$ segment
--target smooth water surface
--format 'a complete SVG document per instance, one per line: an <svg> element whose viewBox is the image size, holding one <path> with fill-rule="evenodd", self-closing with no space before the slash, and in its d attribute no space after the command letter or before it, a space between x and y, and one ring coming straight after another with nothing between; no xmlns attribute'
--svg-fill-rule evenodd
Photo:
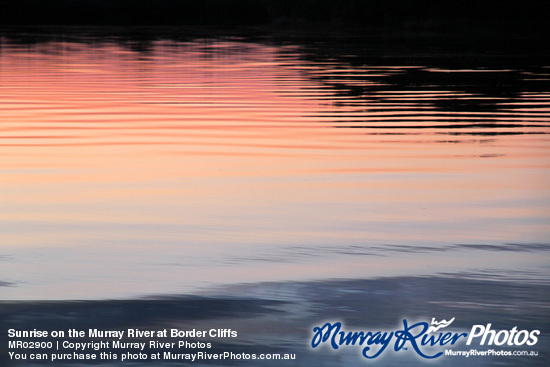
<svg viewBox="0 0 550 367"><path fill-rule="evenodd" d="M271 37L215 36L137 40L107 36L53 36L42 41L24 42L11 34L3 35L0 52L0 284L3 299L93 299L188 293L228 284L282 281L448 274L546 283L550 274L550 65L538 59L527 63L520 55L492 53L480 50L457 52L442 42L429 47L388 39L334 36L323 39L278 39Z"/></svg>

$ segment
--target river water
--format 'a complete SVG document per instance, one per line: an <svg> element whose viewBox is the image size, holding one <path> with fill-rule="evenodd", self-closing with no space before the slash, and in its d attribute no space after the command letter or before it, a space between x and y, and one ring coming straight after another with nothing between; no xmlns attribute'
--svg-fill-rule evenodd
<svg viewBox="0 0 550 367"><path fill-rule="evenodd" d="M473 365L548 365L550 225L550 60L527 40L475 39L461 37L292 32L164 29L143 30L39 29L2 30L0 48L0 323L8 328L45 330L179 327L183 329L232 328L239 331L239 341L215 341L216 349L256 353L271 350L298 353L296 362L254 362L262 366L364 366L359 349L335 352L310 349L312 327L329 320L341 320L357 330L397 330L403 317L424 321L457 318L452 326L467 332L475 324L493 323L497 329L540 330L539 358L480 357L466 360ZM420 365L410 354L388 352L382 365ZM0 364L18 367L21 363L7 357L5 330L0 335ZM448 356L437 365L463 366L465 358Z"/></svg>
<svg viewBox="0 0 550 367"><path fill-rule="evenodd" d="M476 48L458 51L445 39L414 41L399 38L338 35L299 37L258 34L221 34L144 37L83 32L42 35L12 32L3 34L0 57L0 108L1 234L2 294L5 299L87 299L124 298L156 294L187 294L228 284L335 279L366 279L391 276L429 276L441 274L538 282L548 282L550 198L550 64L543 58Z"/></svg>

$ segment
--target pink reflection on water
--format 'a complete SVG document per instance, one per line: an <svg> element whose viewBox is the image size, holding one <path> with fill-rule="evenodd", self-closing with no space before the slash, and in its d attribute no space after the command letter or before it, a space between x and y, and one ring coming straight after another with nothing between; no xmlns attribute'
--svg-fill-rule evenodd
<svg viewBox="0 0 550 367"><path fill-rule="evenodd" d="M333 255L269 263L243 261L251 252L274 257L287 246L406 244L418 244L544 242L548 237L550 166L546 106L534 112L530 107L495 113L471 113L437 110L425 102L440 98L477 98L453 91L393 90L372 92L380 101L366 101L342 95L309 75L337 75L333 81L359 83L353 76L372 76L367 85L380 84L381 68L338 69L305 61L296 48L211 40L185 43L155 42L147 53L140 54L113 43L53 43L30 46L5 45L0 58L0 158L3 232L1 245L5 252L17 254L38 249L60 269L45 282L58 292L51 297L65 297L74 288L95 278L102 254L113 256L109 264L119 264L108 293L124 292L147 293L157 289L167 270L177 277L176 288L189 286L184 279L195 279L199 263L204 282L322 278ZM363 277L376 273L398 274L409 261L408 272L431 261L406 256L379 264L379 258L342 256L331 265L329 277ZM49 269L33 260L18 258L7 272L13 281L32 283ZM491 128L490 133L518 132L523 135L470 136L484 127L445 128L445 124L459 125L490 118L490 123L524 123L530 126ZM98 259L80 264L81 281L61 286L77 251ZM471 259L466 256L457 267L483 267L489 255ZM12 299L29 297L31 289L21 285L10 290ZM548 94L524 96L548 104ZM142 279L155 271L161 274L149 282ZM514 266L503 258L493 266ZM388 67L386 73L399 72L400 68ZM178 265L166 270L167 261ZM531 256L525 263L537 263Z"/></svg>

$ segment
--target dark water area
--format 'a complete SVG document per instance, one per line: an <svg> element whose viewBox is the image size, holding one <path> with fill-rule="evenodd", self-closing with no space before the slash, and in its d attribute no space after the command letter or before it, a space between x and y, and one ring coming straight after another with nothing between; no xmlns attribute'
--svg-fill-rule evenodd
<svg viewBox="0 0 550 367"><path fill-rule="evenodd" d="M338 320L350 330L398 330L403 317L411 322L456 317L452 330L467 333L473 325L491 322L497 330L509 330L520 325L522 329L542 331L537 346L539 357L441 358L436 363L443 366L460 366L467 362L475 366L495 365L510 366L544 366L549 352L547 334L550 329L548 309L549 298L548 285L471 279L452 274L452 276L387 278L367 280L345 280L304 283L266 283L225 289L225 294L203 297L176 297L119 301L57 302L1 302L0 320L3 326L1 349L3 366L29 365L8 359L6 330L65 330L72 329L125 330L129 329L160 330L167 328L207 330L214 327L236 330L243 336L236 340L186 338L191 342L214 342L210 352L269 353L288 353L297 356L294 361L224 361L222 365L301 366L308 365L337 366L343 363L355 366L368 362L386 366L397 365L422 365L427 362L405 353L396 354L389 349L381 360L366 361L355 347L337 354L326 349L317 351L310 348L313 326L319 326L327 320ZM132 361L133 365L181 365L180 361L148 361ZM124 365L128 363L118 361L89 362L92 365ZM116 348L103 348L104 352L119 353L127 350ZM158 352L157 348L146 346L143 353L150 354ZM163 342L177 342L183 338L163 338ZM61 365L82 365L73 361L60 361ZM181 348L159 349L181 354ZM219 365L219 362L204 362L197 365ZM95 338L79 338L81 342L92 342ZM137 341L126 337L122 341ZM42 341L53 340L44 337ZM35 361L31 364L45 364Z"/></svg>
<svg viewBox="0 0 550 367"><path fill-rule="evenodd" d="M544 39L543 34L549 30L546 15L550 10L548 3L533 0L504 2L494 0L443 2L432 0L421 0L417 1L397 0L378 1L372 0L212 0L197 1L189 0L118 0L114 1L98 0L80 0L74 1L46 0L42 1L28 0L1 0L0 5L0 25L60 25L179 26L231 26L274 25L281 28L296 27L304 29L314 26L375 31L438 32L455 32L472 35L483 33L497 36L518 34L527 35L537 34L538 39Z"/></svg>
<svg viewBox="0 0 550 367"><path fill-rule="evenodd" d="M539 350L539 357L448 357L437 361L441 366L547 366L549 353L550 167L550 64L548 48L532 30L541 25L535 20L530 31L490 32L474 37L453 31L438 33L421 21L394 32L329 30L313 26L298 31L272 24L287 13L277 9L277 17L267 16L270 26L243 28L142 27L13 27L0 30L0 187L2 206L0 213L0 365L25 366L7 356L7 330L99 329L230 328L239 331L239 338L213 341L213 352L296 353L296 361L224 361L221 365L300 366L425 365L426 361L389 350L378 361L364 361L357 347L336 351L310 348L313 327L328 321L339 321L354 330L397 330L405 317L412 322L457 318L449 329L468 332L474 324L492 323L495 330L541 330L537 346L518 350ZM300 14L292 16L280 21L295 25ZM182 361L163 361L159 365L182 365ZM126 364L103 360L104 365Z"/></svg>

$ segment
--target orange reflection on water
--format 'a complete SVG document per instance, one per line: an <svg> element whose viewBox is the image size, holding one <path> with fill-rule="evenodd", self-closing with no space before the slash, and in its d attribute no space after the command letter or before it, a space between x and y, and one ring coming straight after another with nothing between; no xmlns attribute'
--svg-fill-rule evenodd
<svg viewBox="0 0 550 367"><path fill-rule="evenodd" d="M372 271L398 275L404 263L425 264L422 259L405 256L379 265L377 256L349 256L338 247L388 244L437 246L460 243L539 243L547 240L549 166L548 126L537 124L548 119L546 106L534 113L527 107L497 113L442 111L425 102L440 98L468 98L469 94L450 91L392 90L373 92L367 100L342 95L331 83L361 84L355 77L373 76L363 84L385 86L375 78L398 72L400 68L348 68L346 72L303 60L297 48L213 40L206 42L158 42L141 55L116 44L53 43L27 47L5 44L0 59L0 85L2 222L2 250L16 257L6 276L16 283L29 282L29 287L12 287L7 297L24 298L34 293L35 279L51 271L22 256L36 250L59 269L45 281L55 291L51 297L66 297L79 286L63 284L63 278L82 255L94 259L79 265L81 285L95 279L102 260L116 265L112 284L97 294L168 292L192 286L199 266L206 284L243 281L313 278L327 277L326 264L331 261L330 277L373 276ZM486 255L460 263L458 269L483 267ZM177 277L175 288L158 288L166 271ZM335 77L327 84L318 79L319 75ZM487 128L482 122L509 124ZM319 254L318 245L333 249ZM492 266L511 266L505 260ZM493 134L476 134L484 128Z"/></svg>

